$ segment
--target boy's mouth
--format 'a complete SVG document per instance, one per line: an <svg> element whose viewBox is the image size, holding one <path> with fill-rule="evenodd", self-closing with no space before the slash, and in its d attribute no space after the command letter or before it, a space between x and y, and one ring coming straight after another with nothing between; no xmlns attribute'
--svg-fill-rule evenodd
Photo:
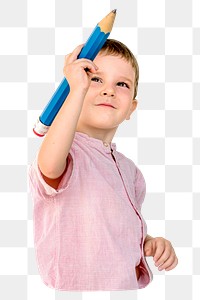
<svg viewBox="0 0 200 300"><path fill-rule="evenodd" d="M112 104L108 103L101 103L96 106L103 106L112 108L116 109L115 108Z"/></svg>

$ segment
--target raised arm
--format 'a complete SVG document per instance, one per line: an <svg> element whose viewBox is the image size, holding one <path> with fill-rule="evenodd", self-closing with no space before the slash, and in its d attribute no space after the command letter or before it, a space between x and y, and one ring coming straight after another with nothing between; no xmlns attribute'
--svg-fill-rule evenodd
<svg viewBox="0 0 200 300"><path fill-rule="evenodd" d="M57 186L62 175L66 168L67 157L71 147L84 100L86 94L90 85L91 79L91 74L96 72L97 68L93 62L87 59L76 59L83 45L80 45L70 54L65 57L64 74L70 86L70 92L67 99L63 104L59 112L55 118L46 135L39 151L38 160L38 164L41 171L46 182L54 187ZM87 69L87 72L84 70Z"/></svg>

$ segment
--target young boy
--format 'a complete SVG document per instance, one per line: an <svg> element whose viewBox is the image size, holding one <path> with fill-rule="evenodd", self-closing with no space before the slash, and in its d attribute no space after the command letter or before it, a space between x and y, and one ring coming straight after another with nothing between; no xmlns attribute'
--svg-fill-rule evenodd
<svg viewBox="0 0 200 300"><path fill-rule="evenodd" d="M40 274L45 284L51 287L61 290L81 291L102 290L129 290L143 288L152 280L152 275L144 256L152 256L159 270L171 270L176 266L178 261L174 250L170 242L160 237L154 238L147 235L146 224L141 214L141 207L145 194L145 182L141 172L134 163L116 150L116 146L112 141L119 124L129 119L138 104L136 99L139 74L137 61L129 49L123 44L115 40L108 39L98 55L93 62L87 59L76 59L81 50L82 45L78 46L72 53L66 56L64 70L64 74L70 86L70 93L53 122L42 144L35 161L30 168L30 188L34 201L34 208L35 248Z"/></svg>

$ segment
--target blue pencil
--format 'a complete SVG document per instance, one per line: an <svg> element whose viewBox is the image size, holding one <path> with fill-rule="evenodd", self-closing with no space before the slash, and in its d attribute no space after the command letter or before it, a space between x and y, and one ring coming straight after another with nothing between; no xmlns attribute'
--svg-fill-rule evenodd
<svg viewBox="0 0 200 300"><path fill-rule="evenodd" d="M52 123L55 117L60 109L62 105L69 93L70 89L69 85L65 77L58 87L50 100L44 109L42 113L36 123L33 130L36 135L42 137L47 133L49 127ZM116 10L117 9L113 10L97 24L84 46L79 54L78 58L87 58L91 60L95 60L94 59L104 44L110 33L112 29L116 14Z"/></svg>

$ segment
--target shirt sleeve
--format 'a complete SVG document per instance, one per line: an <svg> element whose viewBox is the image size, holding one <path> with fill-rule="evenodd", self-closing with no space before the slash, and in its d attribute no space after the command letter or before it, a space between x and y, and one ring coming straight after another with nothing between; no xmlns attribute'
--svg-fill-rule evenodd
<svg viewBox="0 0 200 300"><path fill-rule="evenodd" d="M63 176L59 185L58 189L55 189L46 183L39 168L38 163L38 152L35 159L29 168L28 176L29 178L29 185L30 191L34 198L35 197L42 198L45 200L49 200L53 197L54 197L58 194L59 194L68 187L69 182L71 178L71 175L73 171L73 160L71 154L68 157L68 165L67 169L63 175Z"/></svg>
<svg viewBox="0 0 200 300"><path fill-rule="evenodd" d="M136 167L136 171L135 188L135 196L138 208L141 212L142 203L143 204L146 193L146 185L145 180L142 173L138 167Z"/></svg>

